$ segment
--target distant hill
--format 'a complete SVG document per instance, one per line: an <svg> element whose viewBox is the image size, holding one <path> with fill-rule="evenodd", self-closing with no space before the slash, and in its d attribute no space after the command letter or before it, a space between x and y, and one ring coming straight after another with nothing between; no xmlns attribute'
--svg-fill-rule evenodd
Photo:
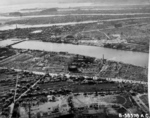
<svg viewBox="0 0 150 118"><path fill-rule="evenodd" d="M51 8L47 9L40 11L40 14L48 14L53 12L57 12L57 8Z"/></svg>
<svg viewBox="0 0 150 118"><path fill-rule="evenodd" d="M38 10L38 8L30 8L28 9L22 9L19 11L25 11L34 10Z"/></svg>
<svg viewBox="0 0 150 118"><path fill-rule="evenodd" d="M19 12L12 12L8 14L11 16L21 16L23 15Z"/></svg>

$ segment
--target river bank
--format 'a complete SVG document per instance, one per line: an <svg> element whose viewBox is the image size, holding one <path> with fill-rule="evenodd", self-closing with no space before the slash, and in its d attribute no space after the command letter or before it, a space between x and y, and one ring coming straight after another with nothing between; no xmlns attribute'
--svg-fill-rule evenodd
<svg viewBox="0 0 150 118"><path fill-rule="evenodd" d="M29 41L25 41L16 45L13 45L13 48L24 49L28 49L46 51L50 51L59 52L63 51L64 52L68 52L74 54L79 54L87 56L94 57L100 59L101 59L104 54L105 59L112 60L127 63L139 66L146 67L148 66L148 55L147 53L143 53L130 51L117 50L113 49L96 46L78 45L71 44L57 43L44 42L35 40L27 40ZM7 53L7 52L8 49L4 49L4 51L0 52L3 54ZM6 56L4 55L1 56L2 59L7 57L8 56L4 57ZM5 50L6 50L6 52L4 52ZM128 59L126 58L129 57ZM74 50L75 49L77 50ZM144 58L141 58L142 57Z"/></svg>
<svg viewBox="0 0 150 118"><path fill-rule="evenodd" d="M72 54L65 52L64 53L62 49L61 52L50 52L34 50L23 50L25 51L16 49L21 53L16 57L6 61L2 63L0 63L0 66L3 67L18 69L25 70L42 72L57 73L74 73L75 75L88 76L95 76L95 75L106 78L117 78L128 79L138 81L143 81L147 82L147 68L142 67L115 61L103 59L99 59L87 56Z"/></svg>
<svg viewBox="0 0 150 118"><path fill-rule="evenodd" d="M98 46L102 46L108 48L123 50L132 51L143 52L148 53L149 51L149 44L148 46L149 38L149 32L148 34L149 25L147 24L147 20L134 20L134 22L133 23L129 21L124 21L125 24L121 27L119 28L115 28L110 22L104 23L93 23L94 21L89 22L85 22L79 23L81 22L71 23L64 23L58 24L61 26L52 26L55 24L51 24L50 23L51 27L49 27L46 25L38 25L32 26L35 28L29 27L31 28L25 28L21 29L18 25L14 25L13 27L19 27L19 28L13 30L9 30L1 31L0 37L3 39L16 37L19 38L29 38L29 40L39 40L44 42L61 43L68 44L83 45ZM39 31L40 29L40 32L34 33L33 32ZM114 36L116 35L120 37L118 37ZM39 26L36 28L34 27ZM92 28L95 27L95 29ZM88 32L85 31L88 30ZM101 28L103 29L98 29Z"/></svg>

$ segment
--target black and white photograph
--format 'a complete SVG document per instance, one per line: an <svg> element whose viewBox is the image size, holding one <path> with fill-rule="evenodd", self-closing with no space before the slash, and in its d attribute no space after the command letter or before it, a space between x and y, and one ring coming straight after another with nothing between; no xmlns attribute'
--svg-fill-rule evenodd
<svg viewBox="0 0 150 118"><path fill-rule="evenodd" d="M0 0L0 118L150 118L150 101L150 80L148 79L150 74L149 54L150 38L150 0Z"/></svg>

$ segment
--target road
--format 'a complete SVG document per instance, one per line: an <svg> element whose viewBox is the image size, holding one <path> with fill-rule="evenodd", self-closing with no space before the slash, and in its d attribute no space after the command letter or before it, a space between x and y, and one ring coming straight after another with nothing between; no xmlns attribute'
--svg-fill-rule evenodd
<svg viewBox="0 0 150 118"><path fill-rule="evenodd" d="M17 101L29 91L30 91L30 89L34 87L39 81L40 83L40 79L38 80L30 87L23 93L14 101L16 102Z"/></svg>
<svg viewBox="0 0 150 118"><path fill-rule="evenodd" d="M141 105L141 108L148 112L149 112L149 109L141 99L140 97L143 95L147 95L148 98L148 95L146 94L139 94L134 98L137 102L137 105L138 103L140 107Z"/></svg>
<svg viewBox="0 0 150 118"><path fill-rule="evenodd" d="M109 81L120 82L131 83L135 83L147 85L149 83L147 82L141 81L131 80L120 78L103 78ZM43 72L33 71L31 72L33 73L39 75L45 75L45 73ZM59 73L62 74L63 74L68 77L73 76L77 77L77 75L64 73ZM32 71L17 69L13 69L16 71L21 72L19 71L30 72ZM58 73L49 73L51 76L58 75ZM6 69L8 68L4 68L0 67L0 69ZM98 79L99 77L102 78L104 77L97 76ZM88 78L88 76L83 76L86 78Z"/></svg>
<svg viewBox="0 0 150 118"><path fill-rule="evenodd" d="M121 82L130 83L134 83L148 85L148 82L140 81L126 79L120 78L103 78L109 81L119 82L123 83ZM45 73L43 72L33 71L31 72L33 73L39 75L45 75ZM71 74L59 73L62 74L63 74L68 77L73 76L77 77L77 75ZM32 71L17 69L13 69L16 71L21 72L19 71L30 72ZM49 73L51 76L58 75L58 73ZM6 69L8 68L2 67L0 67L0 69ZM97 76L98 79L99 77L102 78L104 77ZM87 78L89 77L85 76L83 77Z"/></svg>
<svg viewBox="0 0 150 118"><path fill-rule="evenodd" d="M143 84L147 85L148 83L149 82L139 81L131 80L120 78L106 78L106 80L114 81L115 82L119 82L132 83Z"/></svg>
<svg viewBox="0 0 150 118"><path fill-rule="evenodd" d="M12 116L14 108L15 102L17 91L18 79L18 75L17 75L15 88L14 98L13 102L10 106L10 111L9 118L12 118Z"/></svg>
<svg viewBox="0 0 150 118"><path fill-rule="evenodd" d="M34 87L40 80L41 79L38 80L30 87L16 99L15 100L16 96L16 93L18 80L18 78L17 76L16 89L15 89L14 102L10 105L10 109L9 118L12 118L12 115L15 103L17 101L29 91L30 91L30 89Z"/></svg>

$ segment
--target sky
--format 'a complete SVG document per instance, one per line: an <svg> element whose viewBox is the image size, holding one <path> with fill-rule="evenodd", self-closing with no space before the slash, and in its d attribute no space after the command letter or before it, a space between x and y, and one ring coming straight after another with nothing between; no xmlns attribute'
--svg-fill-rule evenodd
<svg viewBox="0 0 150 118"><path fill-rule="evenodd" d="M42 7L47 8L55 6L58 6L56 5L51 4L58 1L59 0L0 0L0 13L14 12L20 10L20 9L33 8L44 8ZM48 3L50 4L47 4Z"/></svg>
<svg viewBox="0 0 150 118"><path fill-rule="evenodd" d="M82 4L79 3L75 4L66 3L68 4L63 4L63 5L58 3L58 1L60 2L63 1L67 1L68 3L68 0L5 0L0 0L0 13L4 13L13 12L19 11L21 9L39 8L52 8L56 7L63 8L73 7L82 6L88 6L91 4L86 2ZM73 0L71 1L75 1L77 0Z"/></svg>
<svg viewBox="0 0 150 118"><path fill-rule="evenodd" d="M0 0L0 13L4 13L17 11L21 9L32 8L46 8L61 7L59 8L63 7L65 8L70 7L83 6L87 6L92 3L99 2L99 5L106 5L111 4L109 5L114 4L115 6L117 2L119 4L122 3L128 3L132 1L133 3L137 3L141 4L145 2L150 1L150 0ZM57 2L64 2L69 5L60 4ZM78 5L73 4L69 4L71 3L75 3ZM82 2L82 6L81 4Z"/></svg>
<svg viewBox="0 0 150 118"><path fill-rule="evenodd" d="M84 1L88 2L86 1L90 2L88 1L92 2L97 1L103 2L110 1L108 2L112 1L110 2L117 1L117 0L0 0L0 6L15 5L26 4L41 3L48 3L61 1L65 1L69 2L72 1L70 2L74 1L75 2L76 1L77 2L81 1L86 2ZM140 2L138 1L142 2L146 1L150 1L150 0L118 0L119 1L126 1L127 2L132 1L136 2L136 1Z"/></svg>
<svg viewBox="0 0 150 118"><path fill-rule="evenodd" d="M39 3L42 3L40 2L44 3L47 2L45 3L49 2L47 3L53 2L58 0L0 0L0 6L12 5L25 4Z"/></svg>

